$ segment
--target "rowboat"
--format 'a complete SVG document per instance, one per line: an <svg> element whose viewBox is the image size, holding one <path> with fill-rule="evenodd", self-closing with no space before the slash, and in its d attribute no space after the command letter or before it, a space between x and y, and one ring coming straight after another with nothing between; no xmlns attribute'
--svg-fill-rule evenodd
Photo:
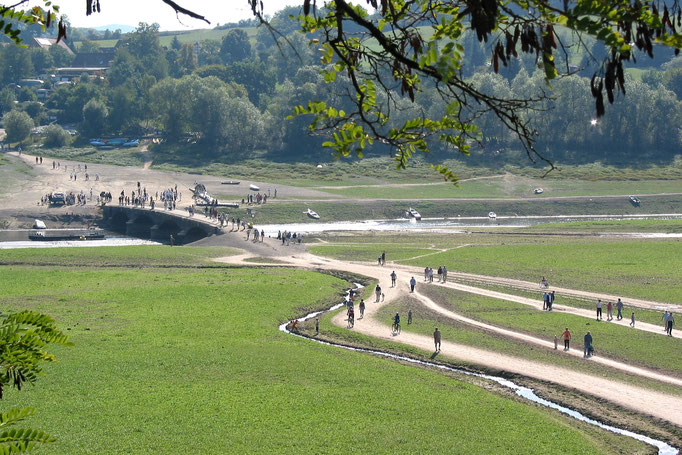
<svg viewBox="0 0 682 455"><path fill-rule="evenodd" d="M226 185L236 185L240 184L240 181L235 181L229 180L231 181L225 181L221 182L221 184Z"/></svg>
<svg viewBox="0 0 682 455"><path fill-rule="evenodd" d="M33 229L46 229L46 226L44 222L40 220L36 219L34 220Z"/></svg>
<svg viewBox="0 0 682 455"><path fill-rule="evenodd" d="M308 215L311 218L316 219L320 219L320 217L317 213L310 209L307 209L306 213L305 211L304 213Z"/></svg>
<svg viewBox="0 0 682 455"><path fill-rule="evenodd" d="M542 194L544 192L543 188L535 188L534 191L535 194Z"/></svg>
<svg viewBox="0 0 682 455"><path fill-rule="evenodd" d="M488 217L491 219L495 219L497 215L496 214L495 212L491 211L490 213L489 211Z"/></svg>
<svg viewBox="0 0 682 455"><path fill-rule="evenodd" d="M250 190L255 191L260 191L260 188L257 186L253 184L250 184L249 187Z"/></svg>

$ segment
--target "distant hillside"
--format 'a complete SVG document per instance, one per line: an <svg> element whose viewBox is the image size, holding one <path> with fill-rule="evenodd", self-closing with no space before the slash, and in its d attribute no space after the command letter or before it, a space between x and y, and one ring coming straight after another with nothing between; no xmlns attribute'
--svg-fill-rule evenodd
<svg viewBox="0 0 682 455"><path fill-rule="evenodd" d="M165 31L159 33L159 41L162 46L169 47L174 37L177 37L180 43L188 43L192 44L206 40L212 40L221 41L224 36L233 28L227 29L204 29L173 31ZM93 40L93 42L101 47L111 47L115 46L118 40L113 39L107 40ZM240 29L245 31L254 45L257 31L257 27L244 27ZM75 44L80 47L81 42L77 41ZM134 31L133 28L127 32Z"/></svg>

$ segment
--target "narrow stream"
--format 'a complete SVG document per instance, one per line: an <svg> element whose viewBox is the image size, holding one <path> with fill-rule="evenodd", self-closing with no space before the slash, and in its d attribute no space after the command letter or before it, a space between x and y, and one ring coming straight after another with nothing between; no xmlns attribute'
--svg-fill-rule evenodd
<svg viewBox="0 0 682 455"><path fill-rule="evenodd" d="M659 455L679 455L678 449L666 443L641 434L615 427L587 417L577 411L537 396L532 389L518 385L504 378L490 375L472 372L428 361L419 360L404 356L371 349L352 347L313 338L297 333L292 332L287 329L288 321L279 325L279 330L283 332L325 345L332 346L352 351L372 354L395 360L399 360L414 364L432 367L442 370L483 378L497 383L512 390L518 395L531 401L555 410L586 423L597 426L613 433L630 437L656 447ZM346 301L335 305L326 310L316 311L297 319L301 322L311 319L323 313L336 310L345 305L348 300L348 295ZM362 285L355 283L359 289Z"/></svg>

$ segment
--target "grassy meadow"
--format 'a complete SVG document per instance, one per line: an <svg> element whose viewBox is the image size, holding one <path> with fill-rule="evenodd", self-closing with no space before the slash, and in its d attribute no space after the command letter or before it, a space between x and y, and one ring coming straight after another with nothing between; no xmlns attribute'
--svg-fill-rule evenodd
<svg viewBox="0 0 682 455"><path fill-rule="evenodd" d="M655 239L610 239L595 237L581 237L502 235L491 233L487 235L436 235L426 236L410 235L394 237L402 250L428 246L434 254L410 259L394 258L392 250L384 248L390 236L365 237L364 241L354 238L338 238L326 239L337 243L316 245L310 248L312 253L340 258L353 256L359 260L374 261L382 249L387 250L387 260L418 267L446 265L451 272L462 272L511 278L536 282L544 275L551 284L560 287L612 293L626 298L631 297L674 303L682 303L682 285L679 281L679 271L682 267L682 241Z"/></svg>
<svg viewBox="0 0 682 455"><path fill-rule="evenodd" d="M54 347L58 362L48 366L36 386L6 393L3 406L34 405L39 409L29 424L53 433L59 440L44 450L50 454L121 453L346 453L350 450L367 453L569 453L650 453L652 449L632 440L603 433L524 402L436 372L313 343L279 332L276 325L290 318L337 301L347 282L328 275L291 269L154 267L141 267L143 257L152 257L158 265L177 259L179 263L196 264L207 251L175 252L186 248L151 247L139 254L120 248L98 248L99 252L59 249L50 260L63 256L61 267L39 267L46 250L4 252L0 258L0 307L3 313L28 309L49 313L70 336L76 347Z"/></svg>

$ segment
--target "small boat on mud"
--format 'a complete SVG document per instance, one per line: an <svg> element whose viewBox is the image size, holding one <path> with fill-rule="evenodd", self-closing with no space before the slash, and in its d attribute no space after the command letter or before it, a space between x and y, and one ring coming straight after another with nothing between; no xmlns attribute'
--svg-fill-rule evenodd
<svg viewBox="0 0 682 455"><path fill-rule="evenodd" d="M406 213L409 216L413 218L418 221L422 220L421 219L421 214L415 209L410 207Z"/></svg>
<svg viewBox="0 0 682 455"><path fill-rule="evenodd" d="M70 234L65 234L47 235L41 231L39 232L33 232L28 235L29 240L36 241L62 241L85 240L104 240L106 237L104 233L98 232L86 232Z"/></svg>
<svg viewBox="0 0 682 455"><path fill-rule="evenodd" d="M305 211L304 213L313 219L320 219L320 217L317 213L310 209L307 209L306 213Z"/></svg>
<svg viewBox="0 0 682 455"><path fill-rule="evenodd" d="M497 216L495 212L491 211L490 213L489 211L488 217L491 219L496 219Z"/></svg>
<svg viewBox="0 0 682 455"><path fill-rule="evenodd" d="M226 185L236 185L240 184L240 181L236 181L231 180L227 181L222 181L221 184Z"/></svg>
<svg viewBox="0 0 682 455"><path fill-rule="evenodd" d="M44 222L40 220L36 219L34 220L33 229L46 229L46 226Z"/></svg>
<svg viewBox="0 0 682 455"><path fill-rule="evenodd" d="M535 188L534 190L534 194L542 194L544 192L543 188Z"/></svg>
<svg viewBox="0 0 682 455"><path fill-rule="evenodd" d="M249 187L250 190L255 191L260 191L260 188L257 186L253 184L250 184Z"/></svg>

